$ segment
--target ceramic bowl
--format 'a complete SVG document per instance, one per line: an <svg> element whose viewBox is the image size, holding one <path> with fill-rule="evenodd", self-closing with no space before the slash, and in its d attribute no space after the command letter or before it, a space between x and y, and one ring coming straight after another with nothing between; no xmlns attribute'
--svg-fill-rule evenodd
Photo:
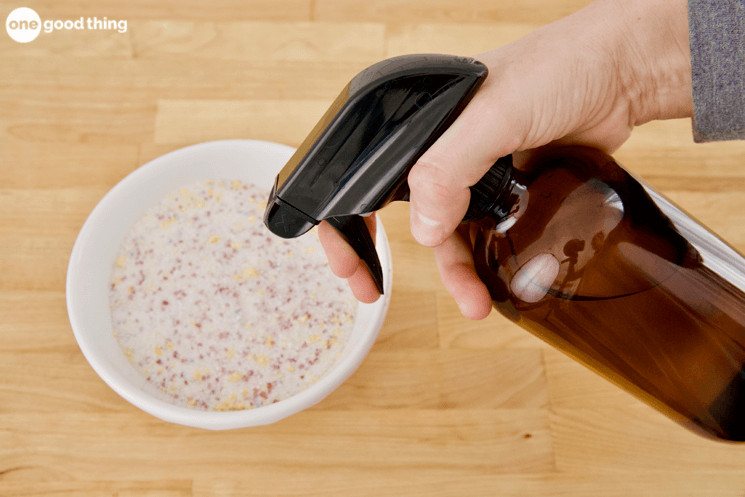
<svg viewBox="0 0 745 497"><path fill-rule="evenodd" d="M392 275L390 251L383 224L378 222L376 243L384 274L385 294L374 304L358 304L357 316L348 342L337 360L327 373L306 389L293 396L272 404L252 409L236 411L218 411L198 410L169 403L146 393L145 378L130 365L113 335L108 296L110 277L115 258L125 234L147 209L168 194L200 181L215 178L231 178L254 184L269 191L276 175L294 152L293 148L280 144L251 140L225 140L199 144L176 150L153 160L137 169L123 179L103 197L86 220L74 244L67 272L66 291L68 314L75 337L84 356L99 376L119 395L135 406L165 421L201 428L219 430L270 424L316 404L338 387L357 369L373 344L384 320L389 305Z"/></svg>

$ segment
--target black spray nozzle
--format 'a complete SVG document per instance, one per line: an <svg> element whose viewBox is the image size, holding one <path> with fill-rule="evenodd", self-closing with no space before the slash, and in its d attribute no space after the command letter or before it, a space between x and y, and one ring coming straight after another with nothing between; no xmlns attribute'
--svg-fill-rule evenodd
<svg viewBox="0 0 745 497"><path fill-rule="evenodd" d="M364 70L351 80L278 175L270 196L264 218L265 225L277 235L287 238L300 236L322 220L327 220L354 249L371 272L379 291L383 292L382 270L372 239L360 215L374 212L395 200L408 200L407 175L416 161L452 123L470 100L487 75L487 68L475 59L445 55L408 55L382 61Z"/></svg>

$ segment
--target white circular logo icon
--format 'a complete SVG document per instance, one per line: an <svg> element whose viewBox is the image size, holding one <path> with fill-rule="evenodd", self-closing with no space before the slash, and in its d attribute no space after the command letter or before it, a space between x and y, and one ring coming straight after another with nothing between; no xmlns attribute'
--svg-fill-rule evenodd
<svg viewBox="0 0 745 497"><path fill-rule="evenodd" d="M21 7L13 10L8 16L6 20L6 30L11 38L17 42L22 43L27 43L36 39L40 32L42 27L40 16L32 8Z"/></svg>

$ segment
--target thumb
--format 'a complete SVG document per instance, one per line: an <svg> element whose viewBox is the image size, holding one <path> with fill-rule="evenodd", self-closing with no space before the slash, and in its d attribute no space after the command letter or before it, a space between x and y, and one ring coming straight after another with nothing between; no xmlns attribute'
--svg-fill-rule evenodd
<svg viewBox="0 0 745 497"><path fill-rule="evenodd" d="M469 187L476 184L498 158L512 152L508 143L498 144L500 133L486 116L495 112L485 108L478 92L474 98L455 121L419 159L409 173L411 233L419 243L426 246L438 246L453 233L465 215L470 199Z"/></svg>

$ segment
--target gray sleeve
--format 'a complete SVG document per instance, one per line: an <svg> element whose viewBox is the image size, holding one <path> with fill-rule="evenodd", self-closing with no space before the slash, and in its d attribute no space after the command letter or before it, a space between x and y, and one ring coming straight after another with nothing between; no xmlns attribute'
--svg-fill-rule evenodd
<svg viewBox="0 0 745 497"><path fill-rule="evenodd" d="M745 139L745 0L688 0L688 6L694 111L693 126L694 139L698 142L739 139Z"/></svg>

